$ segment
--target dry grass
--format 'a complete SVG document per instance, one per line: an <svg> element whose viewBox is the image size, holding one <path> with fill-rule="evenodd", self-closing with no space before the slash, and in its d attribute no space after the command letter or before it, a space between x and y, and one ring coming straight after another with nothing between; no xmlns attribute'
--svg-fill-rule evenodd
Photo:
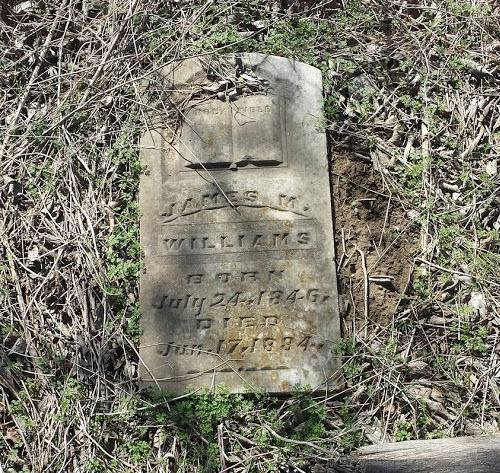
<svg viewBox="0 0 500 473"><path fill-rule="evenodd" d="M499 176L497 167L500 151L499 11L494 2L457 0L408 2L364 0L354 2L180 1L20 0L0 5L0 169L0 303L0 464L6 472L105 471L310 471L363 443L498 431L500 367L499 352ZM361 263L366 255L368 277L379 276L383 255L405 238L415 253L400 261L413 267L403 295L382 293L396 301L383 318L370 318L370 300L351 298L346 305L343 347L346 389L325 396L299 392L287 401L260 395L243 398L221 394L173 401L137 391L138 288L137 191L140 169L136 146L148 109L140 100L139 85L173 60L196 54L250 49L297 58L322 68L325 81L325 107L333 157L351 161L357 170L377 175L364 197L382 197L387 210L378 214L351 201L353 229L375 225L381 233L337 231L342 284L353 294L367 281ZM340 175L334 189L353 187L347 176ZM390 221L393 210L408 223L402 227ZM351 264L357 270L351 274L343 270Z"/></svg>

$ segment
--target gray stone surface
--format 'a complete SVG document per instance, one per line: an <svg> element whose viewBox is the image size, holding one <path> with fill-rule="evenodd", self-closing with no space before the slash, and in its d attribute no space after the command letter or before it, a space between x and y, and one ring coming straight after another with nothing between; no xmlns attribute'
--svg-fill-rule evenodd
<svg viewBox="0 0 500 473"><path fill-rule="evenodd" d="M336 385L339 364L334 352L335 344L339 337L339 326L331 208L325 133L322 129L322 81L319 69L283 58L250 53L226 59L225 67L215 67L215 82L206 72L206 60L187 60L164 73L172 91L170 99L182 109L182 124L175 133L160 125L144 134L140 153L146 169L140 184L141 242L144 253L144 270L141 276L141 304L143 333L140 350L141 363L140 372L144 383L159 386L175 393L222 384L234 392L259 389L271 392L288 392L297 384L323 389ZM241 85L238 97L229 87L237 81ZM221 81L227 74L232 75L229 85ZM253 87L253 95L244 94Z"/></svg>

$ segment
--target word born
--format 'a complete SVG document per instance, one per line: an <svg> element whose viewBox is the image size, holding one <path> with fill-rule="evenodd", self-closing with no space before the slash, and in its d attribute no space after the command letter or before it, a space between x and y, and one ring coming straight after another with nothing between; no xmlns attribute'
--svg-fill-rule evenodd
<svg viewBox="0 0 500 473"><path fill-rule="evenodd" d="M223 272L217 273L211 276L202 273L198 274L187 274L186 279L188 284L200 284L210 277L218 281L225 283L233 281L239 281L244 282L251 281L255 282L262 281L270 282L274 280L283 280L283 276L284 270L271 270L267 271L244 271L233 273Z"/></svg>

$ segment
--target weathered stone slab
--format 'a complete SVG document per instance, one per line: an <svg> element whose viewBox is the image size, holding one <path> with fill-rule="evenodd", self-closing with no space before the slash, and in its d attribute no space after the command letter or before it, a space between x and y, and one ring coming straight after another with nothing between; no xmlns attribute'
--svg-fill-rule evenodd
<svg viewBox="0 0 500 473"><path fill-rule="evenodd" d="M166 73L172 91L171 98L182 110L182 125L174 132L160 126L146 132L141 144L141 155L146 168L140 184L141 242L144 253L144 269L141 279L141 303L143 334L140 350L142 377L145 383L159 386L173 392L222 384L235 393L259 388L271 392L288 392L297 384L323 389L336 384L338 364L334 351L339 331L331 206L325 133L322 129L322 79L318 69L288 59L257 54L247 54L227 58L225 70L261 85L252 94L217 98L217 88L207 73L205 61L187 60Z"/></svg>

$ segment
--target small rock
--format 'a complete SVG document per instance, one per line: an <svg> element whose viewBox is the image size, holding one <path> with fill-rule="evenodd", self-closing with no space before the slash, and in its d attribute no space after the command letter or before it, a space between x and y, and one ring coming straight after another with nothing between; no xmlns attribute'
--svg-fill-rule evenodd
<svg viewBox="0 0 500 473"><path fill-rule="evenodd" d="M409 369L412 374L423 374L427 373L429 369L429 365L425 362L422 360L412 360L407 365Z"/></svg>
<svg viewBox="0 0 500 473"><path fill-rule="evenodd" d="M237 24L244 20L244 15L242 12L238 11L234 11L232 14L228 15L227 20L228 23L233 24Z"/></svg>
<svg viewBox="0 0 500 473"><path fill-rule="evenodd" d="M24 339L20 338L18 338L12 347L9 351L9 355L15 354L20 355L24 355L26 351L27 345Z"/></svg>
<svg viewBox="0 0 500 473"><path fill-rule="evenodd" d="M455 280L463 282L468 283L472 282L472 277L468 275L464 274L453 274L453 280Z"/></svg>
<svg viewBox="0 0 500 473"><path fill-rule="evenodd" d="M21 196L23 193L23 188L22 184L16 181L12 180L8 183L7 193L9 197L15 198Z"/></svg>
<svg viewBox="0 0 500 473"><path fill-rule="evenodd" d="M251 31L236 31L235 34L240 37L243 38L245 38L253 36L255 34Z"/></svg>
<svg viewBox="0 0 500 473"><path fill-rule="evenodd" d="M489 175L493 177L493 176L497 175L498 171L498 169L497 160L493 160L488 162L487 162L485 166L485 172Z"/></svg>
<svg viewBox="0 0 500 473"><path fill-rule="evenodd" d="M467 420L466 422L465 420L465 430L468 435L480 435L484 433L482 427L481 429L481 425L477 422Z"/></svg>
<svg viewBox="0 0 500 473"><path fill-rule="evenodd" d="M372 425L365 427L364 433L367 438L372 444L376 444L381 443L384 435L381 423L379 419L374 419Z"/></svg>
<svg viewBox="0 0 500 473"><path fill-rule="evenodd" d="M114 98L112 97L114 96L108 95L101 99L101 104L105 107L107 108L111 106L113 102Z"/></svg>
<svg viewBox="0 0 500 473"><path fill-rule="evenodd" d="M5 123L8 125L12 123L16 116L16 115L15 111L14 113L6 115L4 119Z"/></svg>
<svg viewBox="0 0 500 473"><path fill-rule="evenodd" d="M348 90L349 94L353 99L357 100L361 100L369 98L373 96L377 93L377 90L368 76L363 74L353 78L348 84Z"/></svg>
<svg viewBox="0 0 500 473"><path fill-rule="evenodd" d="M439 298L442 302L445 302L451 299L452 295L450 292L445 291L440 293Z"/></svg>
<svg viewBox="0 0 500 473"><path fill-rule="evenodd" d="M498 385L494 379L490 377L489 385L490 391L497 407L500 407L500 389Z"/></svg>
<svg viewBox="0 0 500 473"><path fill-rule="evenodd" d="M218 82L217 81L218 90L226 90L231 81L228 80L222 80Z"/></svg>
<svg viewBox="0 0 500 473"><path fill-rule="evenodd" d="M218 83L208 83L210 84L206 84L203 86L203 90L209 92L215 92L220 89Z"/></svg>
<svg viewBox="0 0 500 473"><path fill-rule="evenodd" d="M444 403L445 399L443 392L439 389L434 386L432 388L431 394L431 398L436 401L442 403Z"/></svg>
<svg viewBox="0 0 500 473"><path fill-rule="evenodd" d="M238 96L238 91L235 89L232 90L227 94L229 98L229 99L233 100L234 99Z"/></svg>
<svg viewBox="0 0 500 473"><path fill-rule="evenodd" d="M123 370L125 375L126 376L130 379L132 379L135 377L137 365L135 363L129 362L128 359L125 363Z"/></svg>
<svg viewBox="0 0 500 473"><path fill-rule="evenodd" d="M410 220L414 221L417 220L420 215L420 212L414 209L412 209L407 212L407 216Z"/></svg>
<svg viewBox="0 0 500 473"><path fill-rule="evenodd" d="M498 424L497 424L496 420L492 420L491 422L484 422L483 427L483 433L486 434L498 434L499 432Z"/></svg>
<svg viewBox="0 0 500 473"><path fill-rule="evenodd" d="M420 378L419 380L418 378L418 384L431 388L432 388L433 384L429 379L424 378Z"/></svg>
<svg viewBox="0 0 500 473"><path fill-rule="evenodd" d="M466 58L462 58L461 61L463 65L464 66L469 69L469 71L473 73L474 74L481 76L487 75L491 75L491 72L485 67L479 63L473 60Z"/></svg>
<svg viewBox="0 0 500 473"><path fill-rule="evenodd" d="M29 250L28 249L28 254L27 256L29 261L32 262L33 262L39 259L39 250L36 246Z"/></svg>
<svg viewBox="0 0 500 473"><path fill-rule="evenodd" d="M24 1L19 3L12 8L13 12L17 14L22 13L31 13L33 10L33 6L31 1Z"/></svg>
<svg viewBox="0 0 500 473"><path fill-rule="evenodd" d="M269 25L269 21L267 20L256 20L258 21L254 21L252 24L256 29L260 29L267 28Z"/></svg>
<svg viewBox="0 0 500 473"><path fill-rule="evenodd" d="M370 351L375 354L376 353L378 353L384 346L381 341L377 340L375 340L371 343L370 347Z"/></svg>
<svg viewBox="0 0 500 473"><path fill-rule="evenodd" d="M37 113L39 109L39 107L37 103L31 103L28 107L27 105L26 114L29 120L32 120L35 116Z"/></svg>
<svg viewBox="0 0 500 473"><path fill-rule="evenodd" d="M258 84L259 82L257 78L245 73L244 73L240 75L240 77L241 79L251 84Z"/></svg>
<svg viewBox="0 0 500 473"><path fill-rule="evenodd" d="M449 414L441 403L434 401L430 399L426 399L426 403L429 410L437 414L446 419L450 418L450 414Z"/></svg>
<svg viewBox="0 0 500 473"><path fill-rule="evenodd" d="M367 389L365 385L361 385L355 392L351 397L352 402L353 401L359 398L366 390Z"/></svg>
<svg viewBox="0 0 500 473"><path fill-rule="evenodd" d="M482 293L478 292L472 292L470 298L468 305L469 305L477 311L481 317L487 316L488 312L488 303L485 297Z"/></svg>
<svg viewBox="0 0 500 473"><path fill-rule="evenodd" d="M23 47L26 39L26 36L23 34L16 34L15 37L14 44L17 49L18 47L18 49Z"/></svg>
<svg viewBox="0 0 500 473"><path fill-rule="evenodd" d="M473 206L471 205L463 205L458 211L460 215L465 216L473 209Z"/></svg>
<svg viewBox="0 0 500 473"><path fill-rule="evenodd" d="M442 181L440 185L443 190L455 193L458 193L460 189L458 185Z"/></svg>
<svg viewBox="0 0 500 473"><path fill-rule="evenodd" d="M407 391L408 395L412 398L416 400L423 399L429 399L431 395L431 388L426 387L419 384L415 384L417 385L412 385L408 386Z"/></svg>
<svg viewBox="0 0 500 473"><path fill-rule="evenodd" d="M434 315L430 317L429 322L430 324L437 325L444 325L447 323L447 319L446 318L435 315Z"/></svg>
<svg viewBox="0 0 500 473"><path fill-rule="evenodd" d="M17 444L22 442L22 438L17 428L11 427L12 428L8 428L5 434L5 439L13 442Z"/></svg>

